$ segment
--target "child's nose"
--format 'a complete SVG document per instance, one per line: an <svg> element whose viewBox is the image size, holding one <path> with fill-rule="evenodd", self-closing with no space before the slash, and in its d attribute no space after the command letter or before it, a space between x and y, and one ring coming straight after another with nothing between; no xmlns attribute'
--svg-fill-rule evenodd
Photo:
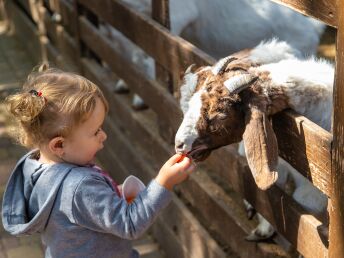
<svg viewBox="0 0 344 258"><path fill-rule="evenodd" d="M101 134L101 141L103 142L107 139L107 135L102 129Z"/></svg>

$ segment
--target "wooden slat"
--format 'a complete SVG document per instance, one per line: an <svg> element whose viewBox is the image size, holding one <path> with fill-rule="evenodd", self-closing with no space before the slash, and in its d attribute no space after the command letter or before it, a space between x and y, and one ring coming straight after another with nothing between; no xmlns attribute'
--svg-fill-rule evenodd
<svg viewBox="0 0 344 258"><path fill-rule="evenodd" d="M169 30L170 28L169 0L152 0L152 18L159 23ZM169 91L172 95L174 91L173 86L173 79L172 74L157 62L155 62L155 78L157 82ZM176 131L171 130L170 126L163 117L158 118L159 131L160 135L168 142L173 143L175 137Z"/></svg>
<svg viewBox="0 0 344 258"><path fill-rule="evenodd" d="M56 4L55 0L43 0L44 6L51 12L57 11L56 10Z"/></svg>
<svg viewBox="0 0 344 258"><path fill-rule="evenodd" d="M63 30L61 35L62 41L62 50L63 54L73 65L77 67L78 63L77 60L79 59L78 52L78 48L77 43L74 38L73 38L64 30Z"/></svg>
<svg viewBox="0 0 344 258"><path fill-rule="evenodd" d="M29 16L28 18L32 20L36 23L40 22L39 21L38 10L37 6L39 5L32 0L15 0L15 2L17 2L24 11L25 9L25 15Z"/></svg>
<svg viewBox="0 0 344 258"><path fill-rule="evenodd" d="M222 167L216 166L216 171L225 174L233 174L239 178L239 183L230 185L238 192L242 193L244 197L254 204L262 214L270 220L285 237L297 247L306 257L311 255L315 249L318 255L312 257L323 257L327 252L326 248L322 242L316 227L322 224L318 220L311 216L305 216L301 208L296 204L276 186L267 192L259 191L256 187L250 173L245 164L241 164L240 158L237 153L227 151L223 157L218 156L218 160L225 157L227 162L230 159L232 163L223 164ZM150 155L156 162L160 162L166 159L173 151L173 147L167 147L165 143L159 139L154 128L148 128L140 122L145 120L129 111L129 104L118 104L124 101L116 95L112 95L110 102L118 113L109 116L118 124L122 123L122 127L131 131L131 140L144 141L142 145L147 146L145 142L150 143ZM202 206L200 201L195 208L199 209L198 213L203 213L207 214L207 210L217 208L216 213L221 215L224 219L229 217L227 209L220 208L221 204L217 204L212 201L212 206L207 208ZM200 195L200 184L196 183L199 188L189 187L185 187L183 191L188 191L189 195L196 195L195 198ZM211 214L208 223L213 225L217 225L216 229L222 232L226 224L222 224L223 221L212 220ZM105 78L103 77L96 79L97 77L94 73L90 79L102 86L104 91L106 91L104 84ZM190 182L197 182L198 176L191 176ZM296 230L302 227L302 235ZM106 95L110 98L111 92L107 91ZM202 198L209 198L210 196L206 194ZM230 225L228 230L234 225ZM232 164L235 166L229 167ZM90 74L92 74L89 68Z"/></svg>
<svg viewBox="0 0 344 258"><path fill-rule="evenodd" d="M41 18L42 16L42 21L44 22L46 33L52 44L54 44L56 48L57 47L59 46L59 39L58 30L60 30L61 30L61 26L52 21L51 16L46 7L42 7L41 9L40 7ZM58 25L60 28L58 29Z"/></svg>
<svg viewBox="0 0 344 258"><path fill-rule="evenodd" d="M344 142L344 2L337 0L338 20L338 24L336 52L336 70L335 77L334 100L333 142L332 151L332 162L331 185L331 201L329 206L330 216L330 230L329 234L330 246L330 258L344 257L344 244L343 246L344 238L344 168L343 164L344 156L344 148L343 150Z"/></svg>
<svg viewBox="0 0 344 258"><path fill-rule="evenodd" d="M285 5L305 15L310 16L322 21L327 24L333 27L337 27L338 24L337 19L337 12L338 8L336 8L336 0L315 0L317 1L311 0L271 0L271 1Z"/></svg>
<svg viewBox="0 0 344 258"><path fill-rule="evenodd" d="M176 236L173 230L166 225L160 215L157 219L156 223L152 226L153 230L153 234L156 239L157 239L158 243L162 246L167 257L165 258L175 258L173 257L187 258L188 252L189 251L185 250L185 246L180 244L178 241Z"/></svg>
<svg viewBox="0 0 344 258"><path fill-rule="evenodd" d="M328 132L304 117L291 110L289 110L273 116L273 122L274 130L277 136L280 155L287 160L294 167L306 177L317 187L323 192L329 196L330 190L329 180L331 172L331 149L332 135Z"/></svg>
<svg viewBox="0 0 344 258"><path fill-rule="evenodd" d="M21 7L22 8L29 14L31 13L30 10L30 5L29 0L15 0L15 2L17 2Z"/></svg>
<svg viewBox="0 0 344 258"><path fill-rule="evenodd" d="M210 236L209 234L200 223L197 219L176 196L174 196L173 205L169 206L166 211L164 211L163 217L159 217L160 224L169 225L172 234L177 237L182 244L182 246L188 251L183 253L190 253L184 257L187 258L192 257L196 258L201 257L211 257L215 258L219 257L226 257L226 255L214 240ZM168 249L174 249L176 246L171 246L167 241ZM198 234L208 236L200 239ZM173 258L182 256L174 256L173 254ZM156 232L160 228L156 228Z"/></svg>
<svg viewBox="0 0 344 258"><path fill-rule="evenodd" d="M76 67L78 66L77 61L79 59L78 52L77 44L75 39L74 39L66 32L65 27L52 21L52 18L49 12L43 7L42 7L40 11L46 28L47 33L51 41L50 43L54 45L54 46L63 57L65 62L72 66Z"/></svg>
<svg viewBox="0 0 344 258"><path fill-rule="evenodd" d="M36 27L32 21L11 1L9 1L5 4L7 4L10 19L14 22L16 34L22 41L26 43L24 45L27 51L30 55L33 60L37 63L41 61L41 46L38 32Z"/></svg>
<svg viewBox="0 0 344 258"><path fill-rule="evenodd" d="M79 2L125 35L163 66L171 72L185 68L193 63L200 65L214 63L214 59L188 42L179 37L170 34L168 30L158 23L147 17L138 13L124 5L119 1L106 1L108 0L95 1L79 0Z"/></svg>
<svg viewBox="0 0 344 258"><path fill-rule="evenodd" d="M76 23L75 25L76 20L77 20L75 16L76 14L75 10L73 9L73 5L69 2L65 0L60 0L60 8L62 19L62 24L66 30L71 36L75 36L76 30Z"/></svg>
<svg viewBox="0 0 344 258"><path fill-rule="evenodd" d="M44 42L44 48L46 49L47 53L47 60L52 64L55 66L59 67L61 69L78 73L80 69L71 62L68 62L65 57L61 54L58 49L53 46L48 39Z"/></svg>
<svg viewBox="0 0 344 258"><path fill-rule="evenodd" d="M79 21L80 34L82 39L90 49L94 52L111 67L112 70L120 77L138 94L143 98L146 104L159 114L166 119L175 131L182 118L182 114L177 105L176 101L171 94L170 94L157 83L152 80L150 80L131 63L123 58L119 52L111 43L108 39L91 25L85 18L81 17Z"/></svg>

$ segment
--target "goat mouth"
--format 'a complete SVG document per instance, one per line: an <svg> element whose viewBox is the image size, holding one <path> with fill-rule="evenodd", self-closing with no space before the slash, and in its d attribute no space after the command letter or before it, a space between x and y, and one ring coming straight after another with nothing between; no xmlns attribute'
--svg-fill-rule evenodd
<svg viewBox="0 0 344 258"><path fill-rule="evenodd" d="M193 161L199 162L204 160L210 155L211 151L206 145L200 145L198 146L197 146L187 153L187 156L191 157Z"/></svg>

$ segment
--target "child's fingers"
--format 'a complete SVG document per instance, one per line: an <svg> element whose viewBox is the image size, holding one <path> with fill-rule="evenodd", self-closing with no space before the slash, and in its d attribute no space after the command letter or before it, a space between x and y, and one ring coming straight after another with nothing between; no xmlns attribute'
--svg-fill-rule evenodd
<svg viewBox="0 0 344 258"><path fill-rule="evenodd" d="M175 154L164 164L171 166L178 162L182 157L183 155L179 153Z"/></svg>
<svg viewBox="0 0 344 258"><path fill-rule="evenodd" d="M177 163L179 164L183 167L188 166L192 163L190 158L185 156L186 157L182 158L184 159Z"/></svg>
<svg viewBox="0 0 344 258"><path fill-rule="evenodd" d="M195 164L193 163L191 159L186 157L182 162L176 164L174 165L179 167L177 168L179 171L183 171L183 173L187 173L188 174L192 172L195 168Z"/></svg>

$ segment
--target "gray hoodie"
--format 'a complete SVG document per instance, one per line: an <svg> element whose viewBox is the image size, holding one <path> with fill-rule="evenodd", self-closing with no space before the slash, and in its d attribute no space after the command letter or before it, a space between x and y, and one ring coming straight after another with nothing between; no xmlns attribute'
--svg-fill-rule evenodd
<svg viewBox="0 0 344 258"><path fill-rule="evenodd" d="M130 205L118 196L109 179L92 168L63 163L51 165L43 164L32 158L33 152L30 152L19 160L11 175L4 195L2 211L2 219L4 228L13 235L29 235L37 232L41 234L42 242L46 248L45 257L103 257L129 258L139 257L138 253L132 248L130 240L140 237L152 223L160 211L167 206L171 198L171 192L152 180L145 190L139 194Z"/></svg>

